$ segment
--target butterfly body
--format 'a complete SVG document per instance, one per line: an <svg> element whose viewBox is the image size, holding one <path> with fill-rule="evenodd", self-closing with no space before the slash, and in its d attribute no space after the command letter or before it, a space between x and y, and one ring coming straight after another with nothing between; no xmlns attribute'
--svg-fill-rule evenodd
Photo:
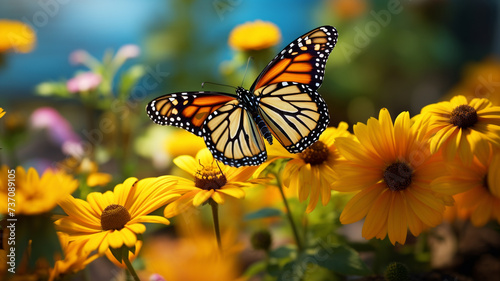
<svg viewBox="0 0 500 281"><path fill-rule="evenodd" d="M326 103L316 91L320 86L323 79L326 61L337 40L338 35L334 27L323 26L312 30L292 42L271 61L248 90L241 87L236 87L236 95L226 93L205 91L173 93L156 98L147 105L146 112L156 124L177 126L202 137L215 158L230 166L240 166L259 165L267 159L264 140L272 144L273 136L291 153L299 153L317 141L320 135L326 128L329 122L329 115Z"/></svg>

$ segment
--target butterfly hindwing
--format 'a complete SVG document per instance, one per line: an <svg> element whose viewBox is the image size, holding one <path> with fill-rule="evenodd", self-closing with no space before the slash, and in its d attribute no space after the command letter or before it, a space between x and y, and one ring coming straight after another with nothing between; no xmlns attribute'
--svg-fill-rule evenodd
<svg viewBox="0 0 500 281"><path fill-rule="evenodd" d="M258 165L264 162L267 158L264 141L257 126L248 110L236 100L228 102L208 116L203 125L202 132L206 145L215 158L227 165L236 167Z"/></svg>
<svg viewBox="0 0 500 281"><path fill-rule="evenodd" d="M200 91L198 92L189 92L173 93L156 98L147 105L146 110L149 117L156 123L162 125L169 125L178 127L186 130L196 135L201 136L202 132L201 127L210 114L231 100L235 100L235 96L230 94L215 92Z"/></svg>
<svg viewBox="0 0 500 281"><path fill-rule="evenodd" d="M292 42L279 53L266 67L259 76L250 89L251 92L256 90L264 86L281 82L295 82L308 85L312 90L316 90L320 87L323 80L326 61L337 41L338 34L335 28L331 26L321 26L301 36Z"/></svg>
<svg viewBox="0 0 500 281"><path fill-rule="evenodd" d="M326 128L329 123L329 115L327 105L321 96L307 85L301 84L294 82L281 82L274 84L268 85L258 89L254 94L259 98L259 112L271 132L278 141L291 153L297 153L301 152L319 139L319 137Z"/></svg>

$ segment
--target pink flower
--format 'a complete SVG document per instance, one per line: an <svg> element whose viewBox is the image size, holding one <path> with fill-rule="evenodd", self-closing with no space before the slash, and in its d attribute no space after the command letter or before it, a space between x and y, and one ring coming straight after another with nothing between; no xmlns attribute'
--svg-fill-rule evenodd
<svg viewBox="0 0 500 281"><path fill-rule="evenodd" d="M91 72L84 72L86 73L82 73L67 81L67 87L68 91L72 93L83 92L95 89L100 84L102 80L101 76Z"/></svg>
<svg viewBox="0 0 500 281"><path fill-rule="evenodd" d="M80 49L74 51L70 54L69 59L70 63L75 65L82 64L86 61L87 61L90 55L89 55L87 51Z"/></svg>
<svg viewBox="0 0 500 281"><path fill-rule="evenodd" d="M64 153L69 154L82 154L81 139L74 131L70 123L54 109L50 107L42 107L33 112L30 119L31 126L36 129L43 129L47 131L51 139L62 147Z"/></svg>
<svg viewBox="0 0 500 281"><path fill-rule="evenodd" d="M154 274L153 274L149 277L149 281L165 281L165 279L160 275L156 273Z"/></svg>
<svg viewBox="0 0 500 281"><path fill-rule="evenodd" d="M116 59L117 58L121 60L126 60L132 58L138 57L140 54L140 48L136 45L132 44L128 44L123 46L117 51L116 55Z"/></svg>

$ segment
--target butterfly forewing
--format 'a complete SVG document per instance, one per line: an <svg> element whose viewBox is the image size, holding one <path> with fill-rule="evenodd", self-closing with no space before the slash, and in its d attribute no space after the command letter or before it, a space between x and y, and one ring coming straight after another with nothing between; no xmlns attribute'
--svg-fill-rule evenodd
<svg viewBox="0 0 500 281"><path fill-rule="evenodd" d="M203 126L203 136L208 148L215 158L227 165L238 167L245 166L259 165L267 159L264 141L249 111L235 100L227 103L208 116Z"/></svg>
<svg viewBox="0 0 500 281"><path fill-rule="evenodd" d="M283 82L269 85L258 89L254 94L259 97L259 112L269 128L271 132L280 143L291 153L299 153L318 140L320 135L326 128L329 122L329 117L327 105L320 95L307 85L291 82Z"/></svg>
<svg viewBox="0 0 500 281"><path fill-rule="evenodd" d="M250 92L256 90L264 86L281 82L295 82L308 85L314 91L320 87L323 80L326 61L329 55L337 42L338 34L335 28L331 26L321 26L303 35L292 42L275 57L262 72L252 86Z"/></svg>
<svg viewBox="0 0 500 281"><path fill-rule="evenodd" d="M214 92L202 92L186 92L169 94L156 98L147 105L146 110L149 117L156 123L162 125L170 125L182 128L201 137L202 132L201 127L210 114L231 100L235 100L235 96L230 94Z"/></svg>

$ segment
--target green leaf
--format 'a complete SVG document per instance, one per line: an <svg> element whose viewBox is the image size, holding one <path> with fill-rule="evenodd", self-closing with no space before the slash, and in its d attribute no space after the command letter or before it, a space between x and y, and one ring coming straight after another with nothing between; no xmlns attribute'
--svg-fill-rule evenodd
<svg viewBox="0 0 500 281"><path fill-rule="evenodd" d="M267 264L265 260L261 260L261 261L256 262L251 265L247 268L243 274L244 277L248 277L249 278L258 274L265 271L267 267Z"/></svg>
<svg viewBox="0 0 500 281"><path fill-rule="evenodd" d="M349 247L342 245L322 247L314 254L309 254L307 260L322 267L326 268L337 273L345 275L352 275L363 276L367 275L371 273L356 251Z"/></svg>
<svg viewBox="0 0 500 281"><path fill-rule="evenodd" d="M111 248L111 247L109 248L114 257L118 260L116 261L122 262L123 260L124 254L128 254L129 253L125 250L124 249L123 251L124 247L116 248Z"/></svg>
<svg viewBox="0 0 500 281"><path fill-rule="evenodd" d="M264 208L255 212L247 214L244 219L247 220L259 219L264 218L275 217L282 216L283 214L281 210L273 208Z"/></svg>
<svg viewBox="0 0 500 281"><path fill-rule="evenodd" d="M306 272L307 268L307 261L303 259L306 257L303 253L295 260L286 264L280 272L278 276L277 281L301 281Z"/></svg>
<svg viewBox="0 0 500 281"><path fill-rule="evenodd" d="M282 246L280 247L275 249L271 251L270 252L269 254L270 258L276 258L278 259L290 257L293 252L296 250L287 246Z"/></svg>

